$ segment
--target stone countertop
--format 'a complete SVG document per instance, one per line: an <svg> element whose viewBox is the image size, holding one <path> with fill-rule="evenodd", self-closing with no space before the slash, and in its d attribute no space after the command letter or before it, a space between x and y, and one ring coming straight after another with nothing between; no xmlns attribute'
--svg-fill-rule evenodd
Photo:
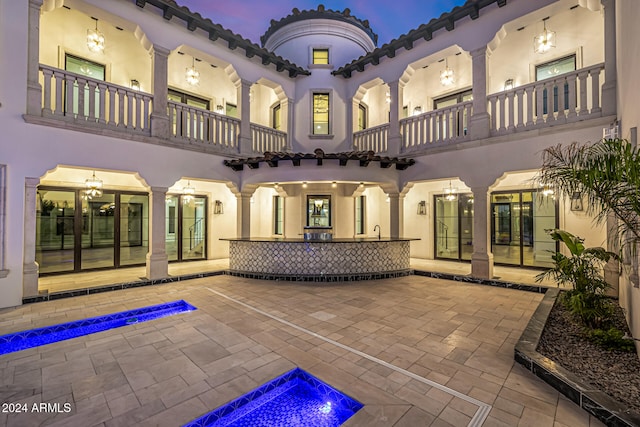
<svg viewBox="0 0 640 427"><path fill-rule="evenodd" d="M397 238L383 237L379 239L377 237L369 238L334 238L330 240L306 240L302 238L281 238L259 237L253 237L249 238L220 238L219 240L238 242L271 242L294 243L359 243L382 242L401 242L419 240L419 238Z"/></svg>

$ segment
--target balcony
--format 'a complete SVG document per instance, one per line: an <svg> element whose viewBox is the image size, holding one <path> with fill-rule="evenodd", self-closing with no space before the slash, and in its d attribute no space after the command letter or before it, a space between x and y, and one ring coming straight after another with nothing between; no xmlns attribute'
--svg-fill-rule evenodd
<svg viewBox="0 0 640 427"><path fill-rule="evenodd" d="M489 137L496 137L603 117L602 86L604 82L604 62L584 68L489 95L486 100L489 117ZM417 153L454 146L459 143L486 138L487 132L482 136L475 135L470 125L473 114L473 101L467 101L399 120L400 145L399 152L403 154ZM373 151L377 153L387 153L390 128L390 124L386 123L353 133L353 148L359 151Z"/></svg>
<svg viewBox="0 0 640 427"><path fill-rule="evenodd" d="M40 64L40 70L42 81L42 117L50 117L82 126L91 126L119 130L125 130L131 133L150 135L150 112L152 107L153 95L136 91L132 89Z"/></svg>

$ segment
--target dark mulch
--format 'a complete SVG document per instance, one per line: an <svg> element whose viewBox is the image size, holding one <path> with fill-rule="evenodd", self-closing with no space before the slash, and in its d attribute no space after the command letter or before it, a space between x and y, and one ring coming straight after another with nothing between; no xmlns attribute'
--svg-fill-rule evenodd
<svg viewBox="0 0 640 427"><path fill-rule="evenodd" d="M580 326L566 309L562 303L556 301L545 326L537 351L575 374L586 383L590 383L616 400L626 405L640 415L640 359L635 352L608 351L588 340L584 335ZM617 309L614 320L616 326L624 332L628 330L622 309L616 305Z"/></svg>

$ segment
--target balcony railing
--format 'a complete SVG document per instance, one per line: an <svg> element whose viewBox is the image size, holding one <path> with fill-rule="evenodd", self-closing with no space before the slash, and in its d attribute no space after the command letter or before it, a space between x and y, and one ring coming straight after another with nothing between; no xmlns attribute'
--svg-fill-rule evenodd
<svg viewBox="0 0 640 427"><path fill-rule="evenodd" d="M53 117L85 125L93 123L107 127L148 134L150 130L149 118L152 106L153 95L133 90L128 88L41 64L40 69L43 90L42 113L43 117Z"/></svg>
<svg viewBox="0 0 640 427"><path fill-rule="evenodd" d="M168 112L170 123L170 131L173 138L180 141L215 147L228 152L238 152L238 137L240 126L240 121L234 118L216 113L203 109L190 106L185 104L169 101L168 104Z"/></svg>
<svg viewBox="0 0 640 427"><path fill-rule="evenodd" d="M423 149L462 141L469 140L468 123L472 113L472 101L468 101L400 120L400 129L402 136L402 143L401 152L407 152L418 151Z"/></svg>
<svg viewBox="0 0 640 427"><path fill-rule="evenodd" d="M287 133L268 127L252 123L250 125L252 141L252 149L256 152L263 153L268 151L273 152L280 152L285 150L287 145Z"/></svg>
<svg viewBox="0 0 640 427"><path fill-rule="evenodd" d="M604 71L604 64L598 64L593 66L533 83L521 86L511 90L494 94L488 96L489 111L491 118L491 135L498 135L520 130L525 130L538 128L596 117L601 115L600 93L601 89L601 77Z"/></svg>
<svg viewBox="0 0 640 427"><path fill-rule="evenodd" d="M376 153L385 153L388 149L388 141L389 123L362 130L353 134L353 143L355 151L373 151Z"/></svg>

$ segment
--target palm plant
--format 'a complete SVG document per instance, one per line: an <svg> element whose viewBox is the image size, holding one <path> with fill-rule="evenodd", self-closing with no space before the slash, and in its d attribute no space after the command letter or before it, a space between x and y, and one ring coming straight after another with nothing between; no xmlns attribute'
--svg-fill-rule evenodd
<svg viewBox="0 0 640 427"><path fill-rule="evenodd" d="M583 239L563 230L547 230L553 240L563 242L572 256L567 256L559 252L555 252L552 257L555 266L536 276L536 281L541 281L546 278L552 278L559 284L570 284L572 289L563 294L563 302L572 313L580 318L584 324L593 328L601 328L609 318L612 312L611 302L604 293L608 286L602 275L602 266L611 259L618 259L617 254L607 251L601 247L584 248Z"/></svg>
<svg viewBox="0 0 640 427"><path fill-rule="evenodd" d="M587 213L594 216L597 222L603 223L609 213L613 213L618 220L617 237L622 247L630 243L635 247L635 243L640 237L640 151L623 139L606 139L596 143L581 145L575 142L566 146L559 145L545 149L543 153L543 165L537 178L540 182L553 185L558 192L566 197L571 197L576 193L586 197Z"/></svg>

